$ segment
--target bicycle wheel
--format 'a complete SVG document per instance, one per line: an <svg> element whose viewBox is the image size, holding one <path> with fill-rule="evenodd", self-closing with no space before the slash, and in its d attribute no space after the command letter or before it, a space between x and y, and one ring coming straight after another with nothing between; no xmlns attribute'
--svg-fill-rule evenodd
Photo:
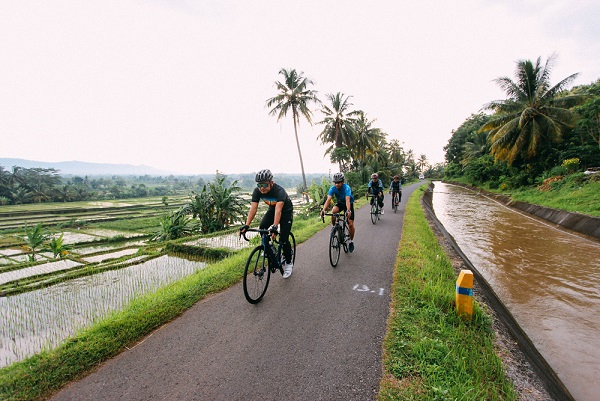
<svg viewBox="0 0 600 401"><path fill-rule="evenodd" d="M270 273L268 257L265 254L262 246L257 246L251 253L247 260L244 272L243 288L245 297L249 303L255 304L260 302L266 291L270 280Z"/></svg>
<svg viewBox="0 0 600 401"><path fill-rule="evenodd" d="M349 229L348 225L346 224L345 223L342 235L343 239L342 240L343 248L345 253L348 253L349 249L348 246L348 242L350 238Z"/></svg>
<svg viewBox="0 0 600 401"><path fill-rule="evenodd" d="M329 253L329 257L332 267L336 267L338 263L340 255L340 249L341 245L339 239L338 229L335 225L331 230L330 236Z"/></svg>
<svg viewBox="0 0 600 401"><path fill-rule="evenodd" d="M371 220L373 224L376 224L378 217L378 205L376 200L371 207Z"/></svg>
<svg viewBox="0 0 600 401"><path fill-rule="evenodd" d="M395 214L397 212L399 200L398 199L398 194L396 193L394 193L393 200L393 209Z"/></svg>

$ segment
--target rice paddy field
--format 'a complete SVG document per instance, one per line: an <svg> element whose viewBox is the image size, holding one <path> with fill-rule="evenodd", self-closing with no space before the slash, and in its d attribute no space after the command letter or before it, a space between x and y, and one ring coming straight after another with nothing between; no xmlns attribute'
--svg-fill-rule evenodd
<svg viewBox="0 0 600 401"><path fill-rule="evenodd" d="M151 293L167 285L204 269L211 262L198 256L193 257L183 254L167 254L161 244L149 243L148 239L157 229L159 216L166 212L166 207L153 198L145 203L137 200L136 204L125 202L89 202L84 205L34 205L28 214L25 207L0 208L0 369L45 350L53 349L82 330L122 309L135 298ZM53 239L62 235L63 243L70 248L65 258L54 257L52 252L40 249L33 258L25 240L25 226L42 223ZM181 243L187 247L227 249L234 252L250 245L232 233L219 235L192 237Z"/></svg>

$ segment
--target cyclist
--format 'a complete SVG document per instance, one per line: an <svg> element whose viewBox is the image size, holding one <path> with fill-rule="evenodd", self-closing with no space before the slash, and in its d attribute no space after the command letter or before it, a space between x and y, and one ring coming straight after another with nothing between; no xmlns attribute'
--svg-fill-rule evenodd
<svg viewBox="0 0 600 401"><path fill-rule="evenodd" d="M389 189L389 193L392 194L398 194L398 203L402 202L401 201L402 193L402 186L398 175L393 176L393 180L390 185ZM393 195L392 198L393 200Z"/></svg>
<svg viewBox="0 0 600 401"><path fill-rule="evenodd" d="M258 172L255 177L257 185L252 194L250 209L244 226L239 229L239 235L242 235L248 229L256 214L258 209L259 201L263 200L269 207L262 219L259 228L262 229L268 229L273 234L277 232L280 225L279 233L285 259L283 279L291 276L293 269L293 263L288 263L292 258L292 251L289 239L293 221L293 205L287 193L284 188L273 181L273 175L269 169L265 169Z"/></svg>
<svg viewBox="0 0 600 401"><path fill-rule="evenodd" d="M384 213L383 207L384 205L383 201L384 199L384 192L383 194L384 188L383 183L380 181L377 173L373 173L371 176L371 180L369 181L366 195L368 196L370 192L373 196L377 196L377 200L383 216ZM372 206L374 201L373 197L370 202Z"/></svg>
<svg viewBox="0 0 600 401"><path fill-rule="evenodd" d="M348 248L350 252L354 252L354 246L353 239L355 234L354 219L354 198L350 186L344 183L345 178L343 173L340 172L333 175L333 181L334 185L329 189L327 198L321 212L321 217L324 217L334 195L336 198L336 203L332 209L332 213L338 213L341 211L346 211L347 220L350 236L350 240L348 244ZM332 224L336 223L332 215Z"/></svg>

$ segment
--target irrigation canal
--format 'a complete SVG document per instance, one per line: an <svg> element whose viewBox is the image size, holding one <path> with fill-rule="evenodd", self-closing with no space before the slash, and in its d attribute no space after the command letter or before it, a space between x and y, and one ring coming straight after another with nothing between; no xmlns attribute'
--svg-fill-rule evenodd
<svg viewBox="0 0 600 401"><path fill-rule="evenodd" d="M577 401L596 401L600 399L600 312L600 242L556 228L552 225L517 212L477 192L458 186L435 182L433 205L436 215L475 267L491 286L542 355Z"/></svg>

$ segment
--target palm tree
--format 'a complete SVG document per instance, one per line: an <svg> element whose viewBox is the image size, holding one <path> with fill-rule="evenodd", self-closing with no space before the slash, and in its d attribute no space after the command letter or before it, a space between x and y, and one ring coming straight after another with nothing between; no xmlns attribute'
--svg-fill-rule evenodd
<svg viewBox="0 0 600 401"><path fill-rule="evenodd" d="M304 77L302 72L298 74L295 69L287 70L283 67L279 72L284 78L283 82L276 81L275 85L279 93L274 97L267 100L266 105L270 110L268 115L277 116L277 121L281 120L291 110L293 118L295 137L299 155L303 180L303 189L305 190L307 186L301 151L298 137L297 128L301 114L305 117L309 124L312 124L312 113L309 108L310 102L320 103L315 91L308 89L308 86L314 84L312 81Z"/></svg>
<svg viewBox="0 0 600 401"><path fill-rule="evenodd" d="M389 154L389 158L391 163L400 165L404 164L405 160L405 155L404 150L397 139L393 139L387 144L386 148Z"/></svg>
<svg viewBox="0 0 600 401"><path fill-rule="evenodd" d="M429 165L427 158L428 157L424 154L421 154L416 163L417 166L421 172L424 172L425 170Z"/></svg>
<svg viewBox="0 0 600 401"><path fill-rule="evenodd" d="M322 132L318 136L323 144L333 144L326 150L325 154L330 154L331 158L338 162L340 171L343 171L342 164L343 160L339 157L339 151L334 156L334 152L342 147L351 148L354 141L354 127L355 119L352 117L359 112L348 110L353 105L349 102L350 96L346 96L339 91L336 95L328 94L327 97L331 104L331 108L323 103L321 111L326 117L317 124L324 124L325 126Z"/></svg>
<svg viewBox="0 0 600 401"><path fill-rule="evenodd" d="M516 82L507 77L498 77L495 81L507 94L509 99L490 102L483 108L495 111L495 117L479 130L483 132L489 131L491 142L491 152L497 160L503 160L511 164L518 158L525 160L531 159L536 156L542 145L559 142L565 129L574 127L576 122L576 114L569 109L582 101L584 96L576 95L559 97L560 93L576 78L578 74L573 74L551 87L550 82L550 75L555 57L553 53L543 66L540 58L534 63L529 60L522 60L517 62L516 74Z"/></svg>
<svg viewBox="0 0 600 401"><path fill-rule="evenodd" d="M356 113L358 117L355 120L355 143L352 149L352 156L354 160L358 160L363 164L366 160L368 155L372 156L385 146L385 134L378 128L371 126L377 120L369 120L363 111L359 111Z"/></svg>

